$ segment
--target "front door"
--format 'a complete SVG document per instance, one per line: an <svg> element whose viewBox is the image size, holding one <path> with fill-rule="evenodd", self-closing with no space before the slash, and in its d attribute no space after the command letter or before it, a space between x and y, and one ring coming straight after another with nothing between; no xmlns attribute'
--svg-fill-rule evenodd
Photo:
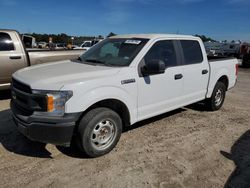
<svg viewBox="0 0 250 188"><path fill-rule="evenodd" d="M139 67L142 66L141 64L147 64L161 60L165 63L166 68L165 73L161 74L157 74L148 76L144 76L140 75L140 68L139 68L138 89L138 120L142 120L171 110L177 107L179 107L183 90L182 67L179 62L178 57L176 54L176 45L174 41L170 40L161 40L154 43L153 45L144 57L140 64Z"/></svg>
<svg viewBox="0 0 250 188"><path fill-rule="evenodd" d="M13 41L18 41L18 36L16 35L12 32L9 34L4 32L0 32L0 85L10 84L12 73L26 66L26 64L24 52L21 51L21 44L15 46Z"/></svg>

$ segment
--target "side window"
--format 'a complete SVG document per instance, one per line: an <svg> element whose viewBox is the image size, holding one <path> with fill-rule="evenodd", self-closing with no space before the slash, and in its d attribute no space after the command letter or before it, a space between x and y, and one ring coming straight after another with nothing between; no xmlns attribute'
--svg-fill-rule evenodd
<svg viewBox="0 0 250 188"><path fill-rule="evenodd" d="M146 65L153 61L154 60L160 60L164 62L166 67L177 66L177 62L175 49L174 46L173 41L168 40L170 41L165 40L167 41L159 41L155 43L147 53L145 57L144 56L145 63Z"/></svg>
<svg viewBox="0 0 250 188"><path fill-rule="evenodd" d="M4 33L0 32L0 51L10 51L14 50L14 46L13 41L12 41L10 36L6 33Z"/></svg>
<svg viewBox="0 0 250 188"><path fill-rule="evenodd" d="M86 42L84 45L84 47L91 47L91 42Z"/></svg>
<svg viewBox="0 0 250 188"><path fill-rule="evenodd" d="M181 40L181 45L183 50L185 63L186 65L193 64L201 63L203 61L203 57L199 42L198 41L186 40Z"/></svg>

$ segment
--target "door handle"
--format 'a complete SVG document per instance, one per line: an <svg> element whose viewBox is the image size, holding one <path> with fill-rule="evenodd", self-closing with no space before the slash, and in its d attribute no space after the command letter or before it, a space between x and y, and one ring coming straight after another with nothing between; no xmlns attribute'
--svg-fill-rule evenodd
<svg viewBox="0 0 250 188"><path fill-rule="evenodd" d="M204 69L206 70L202 70L202 73L203 75L208 73L208 70Z"/></svg>
<svg viewBox="0 0 250 188"><path fill-rule="evenodd" d="M182 79L183 77L183 75L181 74L176 74L175 76L175 80Z"/></svg>
<svg viewBox="0 0 250 188"><path fill-rule="evenodd" d="M9 59L15 60L16 59L21 59L21 56L10 56Z"/></svg>

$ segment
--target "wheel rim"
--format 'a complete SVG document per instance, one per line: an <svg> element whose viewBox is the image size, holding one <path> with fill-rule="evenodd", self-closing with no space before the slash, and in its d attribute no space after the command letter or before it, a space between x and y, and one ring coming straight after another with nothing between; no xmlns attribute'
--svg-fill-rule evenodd
<svg viewBox="0 0 250 188"><path fill-rule="evenodd" d="M91 134L91 143L94 148L98 150L103 150L107 148L113 143L114 139L116 136L116 128L115 123L110 120L105 119L96 124Z"/></svg>
<svg viewBox="0 0 250 188"><path fill-rule="evenodd" d="M215 95L215 105L217 106L221 105L221 104L223 100L223 94L222 90L218 89Z"/></svg>

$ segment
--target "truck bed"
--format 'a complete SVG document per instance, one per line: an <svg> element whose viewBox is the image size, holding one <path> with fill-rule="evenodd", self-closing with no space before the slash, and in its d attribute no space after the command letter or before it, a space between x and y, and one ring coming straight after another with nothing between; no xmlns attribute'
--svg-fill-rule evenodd
<svg viewBox="0 0 250 188"><path fill-rule="evenodd" d="M207 97L209 98L211 95L213 91L215 85L217 81L218 75L227 75L229 83L228 82L227 89L231 89L236 83L236 77L237 79L236 71L236 67L238 63L238 59L234 58L216 57L218 58L213 57L215 58L209 59L210 73L210 77L208 87Z"/></svg>
<svg viewBox="0 0 250 188"><path fill-rule="evenodd" d="M52 50L54 51L48 50L31 50L27 51L30 61L30 65L33 65L45 63L58 61L66 59L73 59L80 55L80 54L84 53L85 50Z"/></svg>
<svg viewBox="0 0 250 188"><path fill-rule="evenodd" d="M234 57L220 56L207 56L209 62L220 61L232 59L236 59Z"/></svg>

